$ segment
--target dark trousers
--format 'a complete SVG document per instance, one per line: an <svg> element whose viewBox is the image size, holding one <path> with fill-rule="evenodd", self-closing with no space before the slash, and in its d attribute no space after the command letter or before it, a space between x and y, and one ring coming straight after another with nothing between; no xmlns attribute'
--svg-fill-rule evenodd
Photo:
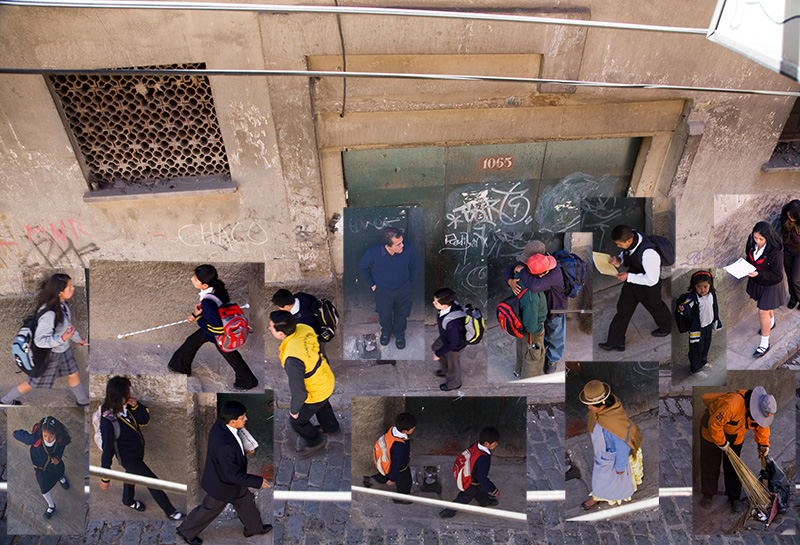
<svg viewBox="0 0 800 545"><path fill-rule="evenodd" d="M457 497L453 501L454 503L469 504L475 498L479 505L484 507L497 504L497 500L485 491L481 486L476 483L472 483L466 490L460 492ZM445 509L446 512L452 513L455 511L450 509Z"/></svg>
<svg viewBox="0 0 800 545"><path fill-rule="evenodd" d="M661 298L661 281L653 286L646 286L624 282L617 305L617 312L610 324L606 343L612 346L624 346L627 328L637 306L641 303L654 319L658 328L664 331L671 331L671 325L672 317L669 309Z"/></svg>
<svg viewBox="0 0 800 545"><path fill-rule="evenodd" d="M146 464L143 460L136 460L134 461L127 461L122 464L126 472L137 475L154 478L158 478ZM147 488L150 494L165 514L166 516L170 516L176 511L165 492L161 490L152 488ZM135 502L135 485L123 483L123 494L122 503L129 506Z"/></svg>
<svg viewBox="0 0 800 545"><path fill-rule="evenodd" d="M800 252L793 252L788 250L784 250L784 268L788 283L788 288L790 297L790 301L800 301Z"/></svg>
<svg viewBox="0 0 800 545"><path fill-rule="evenodd" d="M450 389L456 389L461 387L462 383L462 372L460 362L460 351L449 351L439 358L440 370L444 373L446 381L446 387ZM434 352L442 347L443 343L440 337L438 337L431 347Z"/></svg>
<svg viewBox="0 0 800 545"><path fill-rule="evenodd" d="M700 339L696 342L690 342L688 356L690 363L690 373L697 373L708 361L708 354L711 344L713 332L712 331L713 323L701 329Z"/></svg>
<svg viewBox="0 0 800 545"><path fill-rule="evenodd" d="M407 467L398 473L397 479L395 482L397 493L406 494L410 494L412 483L411 473L409 467ZM378 473L372 476L372 479L381 484L386 484L388 480L387 476Z"/></svg>
<svg viewBox="0 0 800 545"><path fill-rule="evenodd" d="M722 463L725 486L725 495L732 500L738 500L741 495L742 485L736 473L727 456L719 447L708 441L701 436L701 447L700 452L701 460L701 491L704 496L711 496L717 493L720 460ZM736 454L740 456L743 444L734 445L735 436L726 436L726 440L730 443L730 447Z"/></svg>
<svg viewBox="0 0 800 545"><path fill-rule="evenodd" d="M307 447L312 447L318 445L322 440L318 430L310 421L315 415L323 431L327 433L334 433L339 430L339 423L331 406L328 399L321 402L310 404L304 404L299 411L296 419L289 416L290 424L292 428L301 438L301 442Z"/></svg>
<svg viewBox="0 0 800 545"><path fill-rule="evenodd" d="M226 506L227 502L220 501L206 494L201 504L189 513L185 520L178 528L187 539L191 540L198 536L207 526L213 522ZM262 532L263 523L252 494L247 487L242 487L239 495L232 504L239 518L248 533L254 534Z"/></svg>
<svg viewBox="0 0 800 545"><path fill-rule="evenodd" d="M412 305L412 287L408 282L403 286L395 290L383 289L377 285L374 295L376 305L376 309L379 315L379 320L381 328L381 333L384 337L394 333L396 338L404 338L407 325L407 321Z"/></svg>
<svg viewBox="0 0 800 545"><path fill-rule="evenodd" d="M201 346L207 342L211 342L206 336L202 329L198 329L193 334L186 338L183 344L178 348L169 361L168 366L173 370L182 374L191 375L193 360ZM258 385L258 381L238 351L228 352L223 351L214 343L215 347L235 372L235 384L244 388L251 388Z"/></svg>

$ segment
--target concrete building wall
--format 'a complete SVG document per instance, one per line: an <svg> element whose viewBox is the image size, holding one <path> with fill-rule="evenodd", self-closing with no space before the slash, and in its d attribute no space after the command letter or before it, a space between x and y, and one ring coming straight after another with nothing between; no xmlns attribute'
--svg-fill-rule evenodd
<svg viewBox="0 0 800 545"><path fill-rule="evenodd" d="M342 80L333 78L210 76L218 117L237 191L233 193L85 203L86 182L42 75L3 75L0 79L0 174L6 187L0 213L0 294L19 294L25 290L24 278L38 267L88 267L92 259L264 262L266 282L301 282L340 276L342 238L334 220L347 203L340 154L343 149L516 142L637 136L645 138L631 186L633 195L655 197L655 219L672 205L664 197L676 197L678 267L708 266L714 262L713 195L723 193L786 192L797 186L795 174L763 174L759 167L768 159L795 99L791 98L674 90L614 89L499 83L406 82L395 80L348 80L348 97L342 118ZM490 22L368 16L340 17L349 69L462 71L618 82L797 90L797 84L697 35ZM0 29L9 46L0 51L1 65L34 68L99 68L205 62L208 68L336 68L342 48L334 15L93 10L88 18L85 10L5 7ZM554 2L543 8L519 9L522 14L702 27L710 20L714 0L669 6L650 0L632 6L606 0ZM498 9L496 1L458 2L457 7L475 10ZM456 4L445 0L425 4L429 8L454 8Z"/></svg>

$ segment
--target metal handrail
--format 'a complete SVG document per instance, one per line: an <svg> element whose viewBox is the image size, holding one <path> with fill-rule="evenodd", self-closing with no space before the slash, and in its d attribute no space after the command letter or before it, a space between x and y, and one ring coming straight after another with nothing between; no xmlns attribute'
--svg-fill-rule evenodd
<svg viewBox="0 0 800 545"><path fill-rule="evenodd" d="M107 479L121 481L129 484L140 485L156 489L184 494L188 493L188 486L185 484L147 477L145 477L129 473L112 470L90 465L89 470L90 475Z"/></svg>

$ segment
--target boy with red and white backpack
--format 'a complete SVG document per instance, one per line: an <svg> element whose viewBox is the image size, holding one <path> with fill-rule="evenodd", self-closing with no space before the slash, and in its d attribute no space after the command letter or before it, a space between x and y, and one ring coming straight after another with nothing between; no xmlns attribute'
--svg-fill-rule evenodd
<svg viewBox="0 0 800 545"><path fill-rule="evenodd" d="M371 476L364 476L363 485L368 488L372 486L372 479L381 484L396 484L396 493L409 494L412 487L412 479L409 467L410 457L410 441L409 437L415 430L417 423L416 418L409 413L399 413L395 419L395 425L384 434L379 437L374 446L373 460L379 473ZM412 502L394 499L394 503L408 504Z"/></svg>
<svg viewBox="0 0 800 545"><path fill-rule="evenodd" d="M488 476L491 465L491 459L492 451L499 445L499 431L493 427L486 427L481 430L478 441L464 451L457 457L453 467L453 474L460 492L453 501L457 503L468 504L474 499L483 507L495 506L499 503L497 498L500 492ZM444 509L438 514L442 518L451 518L456 515L456 511L451 509Z"/></svg>

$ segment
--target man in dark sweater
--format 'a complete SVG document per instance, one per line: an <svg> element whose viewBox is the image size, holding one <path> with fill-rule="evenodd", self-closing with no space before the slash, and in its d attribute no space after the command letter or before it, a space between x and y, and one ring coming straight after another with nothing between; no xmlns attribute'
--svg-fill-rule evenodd
<svg viewBox="0 0 800 545"><path fill-rule="evenodd" d="M460 358L460 352L467 345L464 320L466 315L463 309L456 301L456 293L450 288L441 288L435 292L433 304L438 312L437 321L439 336L431 346L434 361L438 361L440 365L439 369L435 372L436 376L445 378L446 382L440 385L440 390L447 391L460 388L462 384Z"/></svg>
<svg viewBox="0 0 800 545"><path fill-rule="evenodd" d="M456 503L469 504L473 498L483 507L498 505L499 490L489 478L488 474L491 466L491 452L499 445L499 433L495 427L486 427L480 433L478 442L469 447L470 457L472 482L465 490L460 492L453 501ZM444 509L438 514L442 518L451 518L456 515L456 511L451 509Z"/></svg>
<svg viewBox="0 0 800 545"><path fill-rule="evenodd" d="M395 336L397 349L404 349L406 344L405 335L407 321L412 305L413 286L417 280L418 262L413 246L404 242L403 233L400 229L388 227L383 230L381 243L369 248L359 261L359 268L364 279L373 291L381 328L380 343L384 346L388 345L392 334Z"/></svg>
<svg viewBox="0 0 800 545"><path fill-rule="evenodd" d="M610 325L606 342L598 344L602 350L625 351L625 337L628 325L637 307L641 303L656 321L657 329L650 333L655 337L664 337L670 334L672 321L670 310L661 298L661 287L660 276L661 258L654 244L650 242L639 232L626 225L616 225L612 231L611 238L622 251L619 255L611 258L609 262L616 267L623 265L628 266L628 272L621 272L616 275L617 279L624 282L617 305L617 311Z"/></svg>
<svg viewBox="0 0 800 545"><path fill-rule="evenodd" d="M228 503L232 504L239 518L244 525L244 538L267 533L272 529L272 525L262 523L261 516L249 488L265 488L269 486L266 479L260 476L247 473L247 456L253 452L246 452L238 435L238 429L244 426L247 420L245 406L238 401L229 400L220 408L219 417L213 425L209 434L207 455L201 485L206 494L202 502L187 516L185 521L176 529L176 533L189 545L202 545L202 539L197 536L222 512Z"/></svg>
<svg viewBox="0 0 800 545"><path fill-rule="evenodd" d="M297 323L301 323L310 326L318 333L316 320L313 313L314 309L318 307L319 303L318 299L313 295L302 292L293 293L285 289L279 289L273 296L271 301L278 309L290 312L297 319Z"/></svg>
<svg viewBox="0 0 800 545"><path fill-rule="evenodd" d="M372 479L381 484L395 484L397 493L409 494L412 487L412 477L409 469L410 455L410 441L409 437L415 430L417 423L416 418L408 413L400 413L395 419L395 425L391 428L378 440L374 454L374 462L379 472L373 476L364 476L363 483L365 487L372 487ZM393 503L408 504L413 502L394 499Z"/></svg>
<svg viewBox="0 0 800 545"><path fill-rule="evenodd" d="M562 359L565 347L566 325L566 313L553 311L566 311L568 307L568 298L566 293L563 272L559 266L538 275L531 274L525 265L532 256L538 254L547 255L545 245L540 241L534 240L528 243L516 262L506 267L503 271L503 278L517 296L523 288L535 292L543 292L546 299L548 312L545 327L544 343L546 348L544 370L545 375L556 371L558 361ZM519 273L519 280L514 278L515 271Z"/></svg>

